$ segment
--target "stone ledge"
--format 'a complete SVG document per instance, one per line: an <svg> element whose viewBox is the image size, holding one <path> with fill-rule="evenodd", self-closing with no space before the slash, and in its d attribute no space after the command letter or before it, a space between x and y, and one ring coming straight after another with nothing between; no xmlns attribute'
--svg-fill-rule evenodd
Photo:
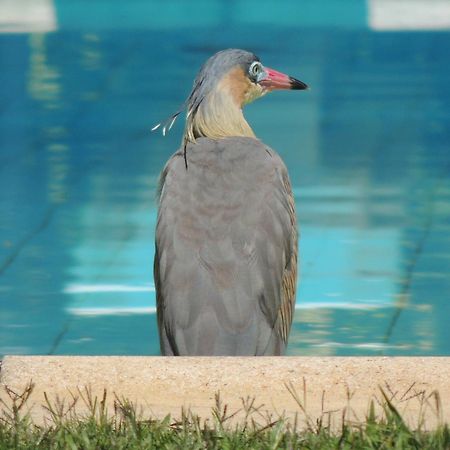
<svg viewBox="0 0 450 450"><path fill-rule="evenodd" d="M410 425L416 428L420 417L425 428L432 428L441 422L450 423L450 357L191 357L77 356L5 356L0 373L0 383L18 392L31 380L35 386L27 406L35 423L43 423L47 413L43 407L45 391L51 398L70 399L72 394L89 387L93 394L101 398L105 388L108 393L109 411L113 410L114 396L131 400L141 406L143 414L161 418L170 413L174 417L180 417L182 406L205 418L210 417L217 391L230 412L242 409L242 399L255 397L257 406L262 405L259 413L272 414L277 417L282 414L292 420L297 413L300 423L306 423L306 417L286 386L294 388L309 418L314 424L320 416L334 427L340 426L343 413L348 421L360 422L364 420L372 398L380 413L381 387ZM436 412L436 400L434 392L438 392L442 403L440 412ZM6 390L2 389L0 397L7 402ZM243 413L236 416L237 420Z"/></svg>

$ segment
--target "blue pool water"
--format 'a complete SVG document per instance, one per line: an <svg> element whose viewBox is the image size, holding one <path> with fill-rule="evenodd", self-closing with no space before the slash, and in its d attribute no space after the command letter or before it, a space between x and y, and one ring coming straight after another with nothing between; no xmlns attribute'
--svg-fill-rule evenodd
<svg viewBox="0 0 450 450"><path fill-rule="evenodd" d="M0 354L158 354L152 270L156 211L155 191L160 170L179 144L183 125L178 122L167 137L150 133L150 127L176 110L185 98L200 64L215 51L229 47L245 48L258 54L264 63L307 82L313 88L307 92L276 92L247 107L246 115L257 135L280 153L288 166L295 195L301 234L300 244L301 268L296 311L288 354L314 355L449 355L450 351L450 68L448 61L450 33L445 23L434 28L412 15L406 25L380 13L377 0L319 1L268 3L262 7L260 2L64 1L36 0L44 5L40 15L23 9L0 13L0 185Z"/></svg>

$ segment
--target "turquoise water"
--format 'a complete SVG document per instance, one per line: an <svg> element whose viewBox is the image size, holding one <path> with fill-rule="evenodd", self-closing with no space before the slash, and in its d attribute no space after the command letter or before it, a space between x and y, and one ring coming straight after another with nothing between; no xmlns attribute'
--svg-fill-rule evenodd
<svg viewBox="0 0 450 450"><path fill-rule="evenodd" d="M237 47L255 51L265 64L307 82L313 88L307 92L276 92L249 106L245 114L258 136L281 154L288 167L294 189L301 232L300 247L301 269L296 311L288 354L314 355L450 355L450 101L448 51L450 39L449 29L429 29L412 17L410 30L378 18L373 1L316 1L276 3L246 2L169 2L43 1L47 12L35 23L28 21L26 8L8 23L0 22L0 151L0 354L158 354L153 275L155 192L159 171L181 141L182 123L178 123L167 137L149 133L150 127L176 110L188 93L201 62L221 48Z"/></svg>

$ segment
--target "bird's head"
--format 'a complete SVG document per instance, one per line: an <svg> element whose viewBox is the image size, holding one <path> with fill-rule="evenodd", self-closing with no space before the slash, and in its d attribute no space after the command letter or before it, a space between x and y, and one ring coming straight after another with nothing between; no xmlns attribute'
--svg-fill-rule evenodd
<svg viewBox="0 0 450 450"><path fill-rule="evenodd" d="M231 97L237 106L241 107L273 90L280 89L288 89L301 90L309 88L305 83L268 67L263 66L259 58L253 53L237 49L227 49L217 53L207 60L199 72L194 82L193 89L188 100L194 108L199 101L203 101L210 93L218 90Z"/></svg>
<svg viewBox="0 0 450 450"><path fill-rule="evenodd" d="M192 90L182 109L171 117L163 127L163 134L170 129L177 116L186 108L187 116L184 141L195 141L196 137L204 136L214 138L219 138L227 136L255 136L242 114L242 107L247 104L271 91L283 89L300 90L308 89L307 85L303 82L263 65L256 55L247 51L236 49L228 49L219 52L208 59L202 67L194 81ZM160 124L153 128L158 128Z"/></svg>

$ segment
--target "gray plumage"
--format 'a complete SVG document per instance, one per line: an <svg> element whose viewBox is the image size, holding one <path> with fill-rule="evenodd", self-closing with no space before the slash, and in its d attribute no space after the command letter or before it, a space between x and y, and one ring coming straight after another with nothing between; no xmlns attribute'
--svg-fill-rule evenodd
<svg viewBox="0 0 450 450"><path fill-rule="evenodd" d="M171 158L163 171L160 204L156 233L155 277L158 306L158 316L162 355L278 355L284 353L295 300L297 237L292 195L286 168L277 154L256 139L241 137L231 137L219 140L200 138L195 144L188 144L189 170L185 169L182 148Z"/></svg>

